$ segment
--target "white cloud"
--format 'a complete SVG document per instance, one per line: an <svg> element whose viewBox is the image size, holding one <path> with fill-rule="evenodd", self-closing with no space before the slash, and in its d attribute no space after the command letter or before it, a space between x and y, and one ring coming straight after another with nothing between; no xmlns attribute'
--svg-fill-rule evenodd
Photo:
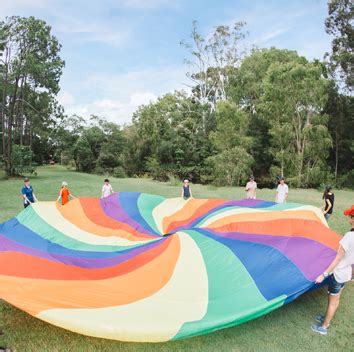
<svg viewBox="0 0 354 352"><path fill-rule="evenodd" d="M130 8L136 10L143 10L159 8L163 6L169 6L174 5L174 7L177 3L177 0L172 1L168 0L121 0L117 1L113 0L114 1L110 4L117 7L121 7Z"/></svg>
<svg viewBox="0 0 354 352"><path fill-rule="evenodd" d="M79 82L76 88L79 95L75 100L75 95L68 86L60 96L61 102L64 107L67 114L76 114L88 118L91 114L101 116L120 124L130 123L133 112L141 105L156 101L159 96L175 90L179 90L184 88L183 82L187 81L183 68L163 67L162 68L138 70L120 74L112 75L94 74ZM92 92L92 86L99 97L86 103L78 103L80 97L86 93Z"/></svg>
<svg viewBox="0 0 354 352"><path fill-rule="evenodd" d="M4 16L17 15L19 11L20 12L29 8L42 8L49 2L45 0L3 0L1 1L0 2L0 13L6 15Z"/></svg>
<svg viewBox="0 0 354 352"><path fill-rule="evenodd" d="M85 20L65 14L66 15L58 15L54 18L53 29L60 33L73 34L77 40L87 42L99 42L117 46L123 43L129 36L130 32L130 28L122 22L121 24L106 22L102 22L97 18L94 20Z"/></svg>
<svg viewBox="0 0 354 352"><path fill-rule="evenodd" d="M144 92L142 93L135 93L131 95L130 100L130 105L136 107L136 108L141 105L147 104L151 102L155 102L156 101L158 97L154 94L150 92Z"/></svg>
<svg viewBox="0 0 354 352"><path fill-rule="evenodd" d="M67 92L63 91L58 94L57 99L60 104L64 106L70 106L74 104L75 100L74 96L71 94Z"/></svg>
<svg viewBox="0 0 354 352"><path fill-rule="evenodd" d="M275 28L270 31L265 32L264 34L255 39L254 44L263 43L275 38L287 32L290 28L290 26L287 27Z"/></svg>
<svg viewBox="0 0 354 352"><path fill-rule="evenodd" d="M72 38L82 42L99 42L114 46L119 46L129 37L132 27L124 18L117 18L113 21L108 20L104 13L101 12L105 5L100 2L92 2L86 3L82 1L74 2L70 2L55 0L0 0L0 13L5 16L18 15L23 15L28 16L33 14L37 17L46 20L51 26L54 33L73 34ZM85 12L82 11L85 5Z"/></svg>

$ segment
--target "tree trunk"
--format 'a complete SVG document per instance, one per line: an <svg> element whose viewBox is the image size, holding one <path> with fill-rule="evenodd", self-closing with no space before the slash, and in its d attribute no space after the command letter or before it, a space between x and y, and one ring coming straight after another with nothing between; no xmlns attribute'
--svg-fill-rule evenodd
<svg viewBox="0 0 354 352"><path fill-rule="evenodd" d="M1 109L2 121L1 120L2 128L2 152L4 163L6 173L9 167L8 162L7 148L6 141L7 127L6 120L7 116L6 109L7 91L8 81L8 61L10 53L9 54L9 49L6 48L5 60L5 64L4 65L5 69L3 85L2 105Z"/></svg>

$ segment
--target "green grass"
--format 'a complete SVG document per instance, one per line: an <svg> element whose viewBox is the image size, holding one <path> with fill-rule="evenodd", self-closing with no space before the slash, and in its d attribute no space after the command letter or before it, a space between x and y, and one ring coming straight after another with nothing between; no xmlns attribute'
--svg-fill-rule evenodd
<svg viewBox="0 0 354 352"><path fill-rule="evenodd" d="M347 351L354 350L354 332L352 320L354 309L354 285L349 283L343 293L340 306L328 336L317 336L309 330L314 315L323 311L326 304L326 288L305 294L295 301L265 316L242 325L212 333L207 335L179 341L157 344L147 344L125 343L82 336L53 326L36 319L4 302L0 302L0 330L4 331L0 338L0 346L4 345L17 352L46 351L90 352L97 351L204 351L334 351ZM57 166L39 168L37 177L32 177L32 185L39 200L56 200L61 182L65 180L69 183L69 188L74 195L85 196L99 196L104 177L78 173ZM165 183L154 182L148 179L112 179L111 182L115 191L135 191L162 195L168 197L180 196L180 187ZM0 180L0 222L7 220L22 210L21 193L22 179L11 179L9 180ZM354 197L354 191L335 191L335 212L330 221L331 228L341 234L348 230L348 224L341 212L351 204ZM192 185L194 198L214 198L235 199L244 198L244 192L242 188L227 187L217 188L210 186ZM321 193L316 190L290 189L289 201L320 206L322 205ZM258 199L274 200L274 190L264 189L257 192Z"/></svg>

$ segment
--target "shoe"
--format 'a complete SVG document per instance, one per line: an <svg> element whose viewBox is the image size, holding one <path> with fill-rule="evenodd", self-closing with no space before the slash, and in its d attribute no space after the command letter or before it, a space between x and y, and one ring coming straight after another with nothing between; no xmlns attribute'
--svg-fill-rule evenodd
<svg viewBox="0 0 354 352"><path fill-rule="evenodd" d="M328 329L323 327L320 325L315 324L311 326L312 331L317 332L315 333L319 333L323 335L327 335L327 333Z"/></svg>
<svg viewBox="0 0 354 352"><path fill-rule="evenodd" d="M320 324L324 324L323 323L325 319L325 316L323 315L316 315L314 318L315 321Z"/></svg>

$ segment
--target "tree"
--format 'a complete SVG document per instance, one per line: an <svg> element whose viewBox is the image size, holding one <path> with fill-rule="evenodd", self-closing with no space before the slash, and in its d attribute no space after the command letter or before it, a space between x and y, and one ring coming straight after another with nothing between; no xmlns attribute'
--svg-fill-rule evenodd
<svg viewBox="0 0 354 352"><path fill-rule="evenodd" d="M209 105L211 111L214 111L218 100L227 100L227 86L229 82L229 76L239 64L244 51L239 46L241 41L245 38L246 34L243 32L244 22L236 22L232 27L227 25L218 25L209 36L204 37L199 33L196 20L192 26L191 36L192 42L182 41L180 42L191 54L192 58L184 61L192 69L186 73L187 77L194 83L191 87L193 93L200 103ZM205 123L203 118L203 127Z"/></svg>
<svg viewBox="0 0 354 352"><path fill-rule="evenodd" d="M354 3L350 0L330 0L328 3L328 16L325 22L326 32L334 37L332 41L332 52L330 55L330 67L332 71L339 72L339 76L346 87L350 90L352 90L354 82L354 75L353 71L354 63L354 31L353 27L354 9Z"/></svg>
<svg viewBox="0 0 354 352"><path fill-rule="evenodd" d="M247 56L242 61L240 66L234 74L230 76L229 84L227 88L229 99L247 113L249 121L247 134L252 137L252 146L250 153L254 159L253 174L262 179L267 181L269 170L273 162L273 156L270 151L271 147L270 142L269 125L268 121L262 114L260 107L261 99L264 95L264 82L268 71L271 65L279 65L295 61L298 62L302 60L296 52L282 49L271 48L269 49L255 49Z"/></svg>
<svg viewBox="0 0 354 352"><path fill-rule="evenodd" d="M6 171L9 176L13 173L11 153L13 144L28 145L31 149L36 126L51 116L51 102L59 90L59 81L64 63L59 56L61 46L56 39L50 32L50 28L44 21L38 20L33 17L26 18L13 16L0 23L1 43L0 58L2 63L1 72L1 111L2 153Z"/></svg>
<svg viewBox="0 0 354 352"><path fill-rule="evenodd" d="M239 185L241 180L243 181L250 175L253 162L253 158L249 152L252 145L252 138L247 136L248 128L248 115L234 104L229 102L219 102L217 106L216 123L216 130L210 134L210 138L216 151L216 155L211 156L208 160L211 166L211 173L216 184L223 185Z"/></svg>
<svg viewBox="0 0 354 352"><path fill-rule="evenodd" d="M304 57L299 60L282 64L274 64L269 67L264 84L264 94L261 99L261 109L270 126L269 131L271 138L271 152L276 162L272 169L275 174L285 175L297 186L303 186L315 184L326 179L327 175L326 161L331 145L331 139L327 127L328 116L322 113L327 100L327 90L328 82L323 76L323 66L318 62L308 62Z"/></svg>
<svg viewBox="0 0 354 352"><path fill-rule="evenodd" d="M328 90L329 98L325 107L324 111L329 117L328 127L333 141L333 147L330 153L330 157L329 162L334 172L334 181L340 186L353 184L354 181L350 181L350 173L353 168L353 163L354 141L352 136L352 132L354 129L354 120L353 116L354 106L354 98L350 96L347 96L339 92L334 82L331 82ZM353 179L353 174L351 176Z"/></svg>
<svg viewBox="0 0 354 352"><path fill-rule="evenodd" d="M129 151L129 156L125 152L125 165L133 165L132 159L139 163L144 159L143 171L150 172L150 161L154 160L161 165L160 179L166 179L169 173L179 177L190 177L197 181L200 176L203 165L203 161L210 153L210 142L207 136L213 128L213 114L208 111L208 107L200 103L193 97L189 97L183 92L176 92L173 94L167 94L154 103L139 108L134 115L133 120L133 126L127 130L130 136ZM131 166L126 167L129 170Z"/></svg>

